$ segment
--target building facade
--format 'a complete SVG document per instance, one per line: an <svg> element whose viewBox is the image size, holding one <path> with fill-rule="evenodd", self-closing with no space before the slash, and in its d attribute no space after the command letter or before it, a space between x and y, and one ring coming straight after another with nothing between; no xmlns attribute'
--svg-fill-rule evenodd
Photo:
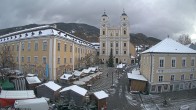
<svg viewBox="0 0 196 110"><path fill-rule="evenodd" d="M100 53L100 58L105 64L109 58L109 57L111 50L112 50L114 58L114 63L117 64L121 62L122 63L126 63L130 64L131 62L134 63L135 51L135 49L132 43L130 43L129 28L130 30L128 17L124 11L120 18L120 26L114 27L110 26L109 23L109 18L106 14L105 11L103 15L102 14L100 25L101 23L100 30L100 50L99 55Z"/></svg>
<svg viewBox="0 0 196 110"><path fill-rule="evenodd" d="M65 71L71 71L78 67L80 67L80 62L85 56L90 54L94 55L96 53L95 49L90 42L86 41L75 36L58 29L56 27L46 25L48 26L44 26L33 28L11 33L0 37L0 45L9 47L9 51L12 51L13 57L14 55L14 60L16 64L15 68L20 70L25 73L33 73L38 74L39 77L46 77L51 80L55 80L61 76Z"/></svg>
<svg viewBox="0 0 196 110"><path fill-rule="evenodd" d="M143 76L148 80L148 88L149 92L154 93L155 93L184 90L196 88L196 66L195 62L196 58L196 51L185 46L169 38L166 38L166 39L157 44L149 49L143 52L142 51L141 60L140 71Z"/></svg>

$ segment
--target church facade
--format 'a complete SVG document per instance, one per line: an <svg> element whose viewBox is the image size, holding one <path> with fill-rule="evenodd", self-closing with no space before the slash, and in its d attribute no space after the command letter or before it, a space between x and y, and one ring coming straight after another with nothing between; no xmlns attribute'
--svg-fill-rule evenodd
<svg viewBox="0 0 196 110"><path fill-rule="evenodd" d="M122 15L120 17L120 25L115 27L109 25L109 18L106 14L105 11L101 18L100 27L100 59L105 63L108 61L111 50L114 57L114 63L116 64L121 63L125 63L130 64L135 62L135 54L136 54L134 45L131 42L130 44L130 39L129 32L130 34L129 28L130 30L129 21L127 14L123 11Z"/></svg>

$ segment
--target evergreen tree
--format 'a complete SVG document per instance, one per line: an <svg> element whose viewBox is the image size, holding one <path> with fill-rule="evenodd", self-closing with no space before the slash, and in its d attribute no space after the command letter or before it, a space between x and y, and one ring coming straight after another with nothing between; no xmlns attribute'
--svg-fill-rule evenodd
<svg viewBox="0 0 196 110"><path fill-rule="evenodd" d="M111 49L110 54L108 62L108 67L114 67L113 55L112 48Z"/></svg>

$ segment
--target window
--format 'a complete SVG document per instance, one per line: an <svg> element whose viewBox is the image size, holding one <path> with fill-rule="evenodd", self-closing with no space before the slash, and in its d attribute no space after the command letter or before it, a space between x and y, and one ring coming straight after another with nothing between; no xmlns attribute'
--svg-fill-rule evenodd
<svg viewBox="0 0 196 110"><path fill-rule="evenodd" d="M181 80L184 80L185 76L183 75L185 74L181 75Z"/></svg>
<svg viewBox="0 0 196 110"><path fill-rule="evenodd" d="M173 75L171 75L171 81L174 81L175 79L174 80L175 76Z"/></svg>
<svg viewBox="0 0 196 110"><path fill-rule="evenodd" d="M58 63L59 65L60 63L60 58L57 59Z"/></svg>
<svg viewBox="0 0 196 110"><path fill-rule="evenodd" d="M190 79L193 79L193 74L190 74Z"/></svg>
<svg viewBox="0 0 196 110"><path fill-rule="evenodd" d="M124 54L126 54L126 51L124 51Z"/></svg>
<svg viewBox="0 0 196 110"><path fill-rule="evenodd" d="M126 43L124 43L124 47L126 47Z"/></svg>
<svg viewBox="0 0 196 110"><path fill-rule="evenodd" d="M42 33L42 31L39 31L39 35L43 34Z"/></svg>
<svg viewBox="0 0 196 110"><path fill-rule="evenodd" d="M66 52L67 45L65 43L64 46L64 52Z"/></svg>
<svg viewBox="0 0 196 110"><path fill-rule="evenodd" d="M164 59L160 59L159 62L159 67L164 67Z"/></svg>
<svg viewBox="0 0 196 110"><path fill-rule="evenodd" d="M72 46L70 46L70 52L72 52Z"/></svg>
<svg viewBox="0 0 196 110"><path fill-rule="evenodd" d="M38 61L38 57L36 55L34 58L34 62L37 63Z"/></svg>
<svg viewBox="0 0 196 110"><path fill-rule="evenodd" d="M72 58L70 58L70 63L72 63Z"/></svg>
<svg viewBox="0 0 196 110"><path fill-rule="evenodd" d="M191 59L191 66L194 66L195 64L195 59Z"/></svg>
<svg viewBox="0 0 196 110"><path fill-rule="evenodd" d="M105 54L105 51L103 49L102 54Z"/></svg>
<svg viewBox="0 0 196 110"><path fill-rule="evenodd" d="M173 64L171 65L174 69L176 66L176 60L174 59L173 58L171 63Z"/></svg>
<svg viewBox="0 0 196 110"><path fill-rule="evenodd" d="M12 51L14 51L14 43L12 46Z"/></svg>
<svg viewBox="0 0 196 110"><path fill-rule="evenodd" d="M126 35L126 30L124 30L124 35Z"/></svg>
<svg viewBox="0 0 196 110"><path fill-rule="evenodd" d="M111 43L110 46L113 47L113 43Z"/></svg>
<svg viewBox="0 0 196 110"><path fill-rule="evenodd" d="M28 42L28 45L27 50L30 51L31 46L31 42Z"/></svg>
<svg viewBox="0 0 196 110"><path fill-rule="evenodd" d="M186 59L182 59L182 67L186 67Z"/></svg>
<svg viewBox="0 0 196 110"><path fill-rule="evenodd" d="M118 50L116 50L116 54L118 54Z"/></svg>
<svg viewBox="0 0 196 110"><path fill-rule="evenodd" d="M66 58L64 58L64 64L66 64Z"/></svg>
<svg viewBox="0 0 196 110"><path fill-rule="evenodd" d="M161 82L163 81L163 76L159 76L159 80L158 78L159 82Z"/></svg>
<svg viewBox="0 0 196 110"><path fill-rule="evenodd" d="M116 36L118 36L118 33L116 33Z"/></svg>
<svg viewBox="0 0 196 110"><path fill-rule="evenodd" d="M45 41L43 41L42 46L42 50L45 51L47 50L47 42Z"/></svg>
<svg viewBox="0 0 196 110"><path fill-rule="evenodd" d="M39 42L35 41L34 46L34 50L37 51L38 51L38 43Z"/></svg>
<svg viewBox="0 0 196 110"><path fill-rule="evenodd" d="M104 30L102 34L105 35L105 31Z"/></svg>
<svg viewBox="0 0 196 110"><path fill-rule="evenodd" d="M118 43L116 43L116 47L118 47Z"/></svg>
<svg viewBox="0 0 196 110"><path fill-rule="evenodd" d="M58 43L58 51L60 51L60 43Z"/></svg>
<svg viewBox="0 0 196 110"><path fill-rule="evenodd" d="M21 59L22 62L24 62L24 56L22 56Z"/></svg>
<svg viewBox="0 0 196 110"><path fill-rule="evenodd" d="M17 51L19 51L19 45L17 45L16 48Z"/></svg>
<svg viewBox="0 0 196 110"><path fill-rule="evenodd" d="M46 57L42 57L42 60L43 64L46 64L46 59L47 61Z"/></svg>
<svg viewBox="0 0 196 110"><path fill-rule="evenodd" d="M20 61L18 59L18 55L16 58L16 62Z"/></svg>
<svg viewBox="0 0 196 110"><path fill-rule="evenodd" d="M105 47L105 43L103 43L103 47Z"/></svg>
<svg viewBox="0 0 196 110"><path fill-rule="evenodd" d="M80 48L78 48L78 53L80 53Z"/></svg>
<svg viewBox="0 0 196 110"><path fill-rule="evenodd" d="M77 47L75 47L75 53L77 53Z"/></svg>
<svg viewBox="0 0 196 110"><path fill-rule="evenodd" d="M27 62L29 63L31 59L29 55L27 58Z"/></svg>
<svg viewBox="0 0 196 110"><path fill-rule="evenodd" d="M156 85L152 85L151 87L151 91L155 91L156 89Z"/></svg>
<svg viewBox="0 0 196 110"><path fill-rule="evenodd" d="M22 51L24 51L24 41L21 46Z"/></svg>

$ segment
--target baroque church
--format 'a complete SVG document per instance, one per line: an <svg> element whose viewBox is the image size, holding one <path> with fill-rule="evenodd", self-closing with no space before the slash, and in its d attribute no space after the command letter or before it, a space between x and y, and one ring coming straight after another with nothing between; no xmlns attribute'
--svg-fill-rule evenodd
<svg viewBox="0 0 196 110"><path fill-rule="evenodd" d="M131 42L130 44L130 40L129 31L130 31L129 20L127 15L124 10L122 14L120 17L120 22L119 26L110 26L109 22L109 18L106 13L106 12L101 16L100 29L100 58L105 64L108 60L110 55L111 50L113 55L114 60L114 64L123 63L131 64L135 62L135 56L136 54L134 45Z"/></svg>

